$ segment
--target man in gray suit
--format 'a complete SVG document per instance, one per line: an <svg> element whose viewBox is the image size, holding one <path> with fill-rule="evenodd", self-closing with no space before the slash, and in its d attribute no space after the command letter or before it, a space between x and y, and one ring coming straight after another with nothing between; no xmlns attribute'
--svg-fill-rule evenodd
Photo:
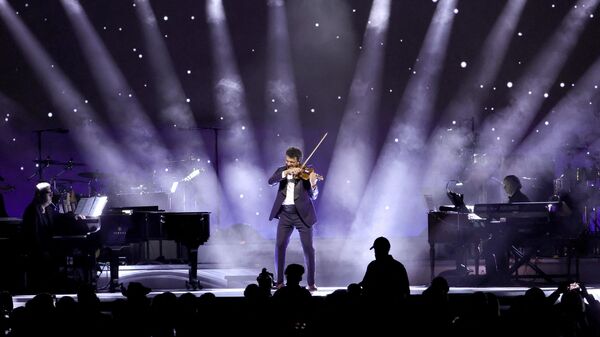
<svg viewBox="0 0 600 337"><path fill-rule="evenodd" d="M269 219L278 218L275 253L275 263L277 278L277 286L281 287L283 283L286 250L294 227L298 230L304 253L305 263L307 267L307 281L310 291L317 290L315 283L315 250L313 246L313 225L317 222L315 210L312 201L316 199L318 194L317 182L319 177L312 171L308 180L299 179L298 175L302 172L301 166L302 152L297 148L291 147L286 150L285 159L285 166L277 168L267 183L271 185L278 185L278 191L270 215Z"/></svg>

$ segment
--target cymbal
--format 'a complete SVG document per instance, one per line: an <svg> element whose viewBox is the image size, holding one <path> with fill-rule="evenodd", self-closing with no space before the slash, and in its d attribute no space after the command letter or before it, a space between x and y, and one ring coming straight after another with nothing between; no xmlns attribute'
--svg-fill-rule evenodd
<svg viewBox="0 0 600 337"><path fill-rule="evenodd" d="M57 178L53 180L64 182L73 183L83 183L87 184L88 182L89 181L73 179L63 178Z"/></svg>
<svg viewBox="0 0 600 337"><path fill-rule="evenodd" d="M84 178L93 179L105 179L111 176L110 174L97 172L82 172L77 175Z"/></svg>
<svg viewBox="0 0 600 337"><path fill-rule="evenodd" d="M55 160L49 159L45 159L41 160L34 160L33 162L38 164L53 165L73 166L84 166L87 165L83 163L79 163L71 161L63 162Z"/></svg>

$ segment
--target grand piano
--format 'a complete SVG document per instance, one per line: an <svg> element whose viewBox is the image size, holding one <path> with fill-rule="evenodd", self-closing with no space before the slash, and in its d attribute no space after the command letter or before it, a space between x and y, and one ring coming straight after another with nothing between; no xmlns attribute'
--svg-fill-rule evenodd
<svg viewBox="0 0 600 337"><path fill-rule="evenodd" d="M158 205L145 207L124 207L105 210L100 216L77 220L72 216L57 214L55 221L55 232L52 238L54 254L64 263L63 269L73 269L76 265L82 268L82 282L95 286L97 261L95 252L99 249L107 254L101 254L99 258L107 258L110 266L110 279L109 288L111 292L118 291L120 286L118 273L119 263L119 252L122 248L132 246L145 247L148 255L149 240L159 240L160 253L162 257L162 240L172 240L186 249L189 268L189 275L185 285L187 289L197 289L201 288L197 275L197 257L198 247L208 241L210 234L210 212L166 212L158 209ZM20 236L21 218L0 218L0 250L8 261L17 261Z"/></svg>
<svg viewBox="0 0 600 337"><path fill-rule="evenodd" d="M146 256L149 256L149 240L159 240L159 260L162 255L162 240L172 240L184 247L187 251L189 270L188 278L185 288L194 290L202 288L197 277L197 257L198 247L208 241L210 234L210 212L167 212L158 209L158 206L137 206L131 207L112 208L99 217L100 227L100 241L103 247L107 248L110 265L110 281L109 288L111 292L116 291L119 284L118 279L118 251L125 246L142 243L146 248Z"/></svg>

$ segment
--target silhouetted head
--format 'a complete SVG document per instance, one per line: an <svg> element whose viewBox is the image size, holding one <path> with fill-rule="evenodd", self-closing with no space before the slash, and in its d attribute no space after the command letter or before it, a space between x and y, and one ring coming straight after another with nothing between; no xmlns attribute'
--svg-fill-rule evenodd
<svg viewBox="0 0 600 337"><path fill-rule="evenodd" d="M291 264L286 267L284 274L286 275L287 285L295 285L299 284L302 279L302 275L304 274L305 270L303 266L298 264Z"/></svg>
<svg viewBox="0 0 600 337"><path fill-rule="evenodd" d="M388 255L391 247L389 240L384 237L378 237L374 242L370 249L374 249L375 251L375 255L376 257L380 256L384 256Z"/></svg>
<svg viewBox="0 0 600 337"><path fill-rule="evenodd" d="M34 194L33 201L37 204L41 205L42 207L46 207L50 205L52 201L53 194L51 186L48 182L41 182L36 185L34 190Z"/></svg>
<svg viewBox="0 0 600 337"><path fill-rule="evenodd" d="M122 290L122 294L130 300L134 299L145 298L151 291L151 289L138 282L130 282L127 288Z"/></svg>
<svg viewBox="0 0 600 337"><path fill-rule="evenodd" d="M514 175L507 175L503 180L503 186L504 190L509 197L514 195L517 191L521 189L522 186L520 181L518 177Z"/></svg>

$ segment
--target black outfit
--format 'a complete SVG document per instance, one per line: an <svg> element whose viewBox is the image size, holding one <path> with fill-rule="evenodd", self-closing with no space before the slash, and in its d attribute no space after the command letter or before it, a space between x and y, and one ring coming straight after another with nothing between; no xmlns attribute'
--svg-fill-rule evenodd
<svg viewBox="0 0 600 337"><path fill-rule="evenodd" d="M515 240L515 235L510 229L518 226L513 222L520 220L507 218L505 223L500 224L500 226L490 228L491 234L489 239L485 244L484 251L486 267L486 273L492 282L496 280L505 281L510 277L509 273L509 252ZM508 197L508 203L521 202L530 202L530 200L519 188L513 195Z"/></svg>
<svg viewBox="0 0 600 337"><path fill-rule="evenodd" d="M394 259L392 255L387 255L370 262L368 266L362 282L360 283L367 298L374 301L388 301L395 303L405 300L410 295L409 282L407 272L403 264Z"/></svg>
<svg viewBox="0 0 600 337"><path fill-rule="evenodd" d="M528 202L530 201L528 197L526 195L522 193L520 189L518 189L513 195L508 198L508 203L521 202Z"/></svg>
<svg viewBox="0 0 600 337"><path fill-rule="evenodd" d="M56 264L52 256L52 236L54 232L54 212L51 206L46 207L43 213L41 205L34 201L29 204L25 210L23 215L22 228L23 252L26 258L27 287L34 291L50 290L52 280L54 276Z"/></svg>
<svg viewBox="0 0 600 337"><path fill-rule="evenodd" d="M313 225L317 222L316 213L312 201L316 199L318 195L318 189L312 189L310 182L308 180L294 179L295 186L294 191L294 205L282 205L286 197L288 180L287 177L282 177L283 172L288 167L282 166L277 169L267 182L271 185L279 184L277 194L270 215L269 220L275 218L279 219L276 236L275 263L277 282L279 284L283 283L286 251L292 233L295 227L298 230L304 254L307 272L307 281L309 286L315 285L315 250L313 246Z"/></svg>

